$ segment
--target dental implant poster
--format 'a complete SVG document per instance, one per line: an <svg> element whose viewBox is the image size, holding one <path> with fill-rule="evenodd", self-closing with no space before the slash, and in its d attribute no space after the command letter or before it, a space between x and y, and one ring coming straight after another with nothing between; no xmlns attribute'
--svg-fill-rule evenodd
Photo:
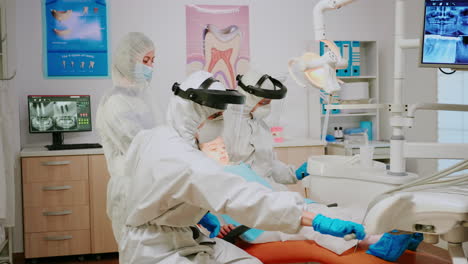
<svg viewBox="0 0 468 264"><path fill-rule="evenodd" d="M44 73L46 78L75 78L90 77L92 78L109 76L108 31L108 12L106 0L42 0L43 16L44 62Z"/></svg>
<svg viewBox="0 0 468 264"><path fill-rule="evenodd" d="M249 62L249 11L248 6L201 5L186 5L186 23L187 73L189 74L195 71L204 70L210 72L230 89L236 89L236 78L237 74L243 74L248 70Z"/></svg>

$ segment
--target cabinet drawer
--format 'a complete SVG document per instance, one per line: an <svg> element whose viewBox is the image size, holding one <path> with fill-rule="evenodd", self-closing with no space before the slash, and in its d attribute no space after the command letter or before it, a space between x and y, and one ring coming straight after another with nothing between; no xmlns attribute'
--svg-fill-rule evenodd
<svg viewBox="0 0 468 264"><path fill-rule="evenodd" d="M64 182L53 182L47 183L43 182L33 183L28 183L23 185L23 201L24 207L45 207L64 206L89 205L89 185L88 181L66 181Z"/></svg>
<svg viewBox="0 0 468 264"><path fill-rule="evenodd" d="M57 157L44 157L22 158L22 169L23 183L40 182L58 182L63 181L88 180L88 160L87 156L59 156Z"/></svg>
<svg viewBox="0 0 468 264"><path fill-rule="evenodd" d="M89 214L89 206L71 206L67 207L64 206L60 207L52 207L42 208L38 207L30 208L24 208L24 233L41 232L61 231L70 230L90 229Z"/></svg>
<svg viewBox="0 0 468 264"><path fill-rule="evenodd" d="M25 258L35 258L53 256L88 254L90 253L90 230L79 230L78 231L35 233L25 234Z"/></svg>

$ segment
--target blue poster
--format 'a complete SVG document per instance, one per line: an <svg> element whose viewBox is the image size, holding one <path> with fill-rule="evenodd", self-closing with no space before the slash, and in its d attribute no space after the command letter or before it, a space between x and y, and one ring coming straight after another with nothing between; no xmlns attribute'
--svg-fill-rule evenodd
<svg viewBox="0 0 468 264"><path fill-rule="evenodd" d="M45 77L105 77L109 76L108 36L108 25L107 21L108 17L106 0L43 0L44 31L45 61Z"/></svg>

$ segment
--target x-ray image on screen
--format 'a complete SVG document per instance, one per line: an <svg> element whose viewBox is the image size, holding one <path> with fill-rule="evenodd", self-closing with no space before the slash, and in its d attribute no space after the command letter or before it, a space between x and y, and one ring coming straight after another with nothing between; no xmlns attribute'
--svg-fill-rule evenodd
<svg viewBox="0 0 468 264"><path fill-rule="evenodd" d="M53 103L49 102L34 103L30 102L29 104L31 124L33 130L38 131L44 131L53 130L54 121L53 120Z"/></svg>
<svg viewBox="0 0 468 264"><path fill-rule="evenodd" d="M468 0L454 0L450 1L430 0L426 0L425 18L424 25L424 35L422 51L422 63L437 64L468 65Z"/></svg>
<svg viewBox="0 0 468 264"><path fill-rule="evenodd" d="M45 132L49 131L51 132L59 130L59 131L68 130L73 130L77 128L77 102L29 102L31 130Z"/></svg>
<svg viewBox="0 0 468 264"><path fill-rule="evenodd" d="M55 119L55 123L58 128L67 129L72 129L76 127L77 125L77 111L76 102L55 102L54 105Z"/></svg>

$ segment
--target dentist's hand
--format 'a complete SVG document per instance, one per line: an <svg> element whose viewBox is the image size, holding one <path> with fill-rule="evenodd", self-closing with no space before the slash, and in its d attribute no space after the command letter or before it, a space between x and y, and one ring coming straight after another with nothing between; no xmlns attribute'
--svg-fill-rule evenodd
<svg viewBox="0 0 468 264"><path fill-rule="evenodd" d="M331 235L337 237L344 237L350 234L355 234L358 240L364 240L366 233L365 235L364 227L360 224L349 221L342 220L338 219L333 219L319 214L317 214L312 222L312 226L314 230L323 234Z"/></svg>
<svg viewBox="0 0 468 264"><path fill-rule="evenodd" d="M212 238L216 237L219 234L221 226L219 221L217 217L209 212L197 223L201 225L205 228L209 231L210 231L210 233L209 237Z"/></svg>
<svg viewBox="0 0 468 264"><path fill-rule="evenodd" d="M298 180L302 180L305 177L309 175L309 173L307 171L307 162L304 162L296 171L295 173L296 177Z"/></svg>

